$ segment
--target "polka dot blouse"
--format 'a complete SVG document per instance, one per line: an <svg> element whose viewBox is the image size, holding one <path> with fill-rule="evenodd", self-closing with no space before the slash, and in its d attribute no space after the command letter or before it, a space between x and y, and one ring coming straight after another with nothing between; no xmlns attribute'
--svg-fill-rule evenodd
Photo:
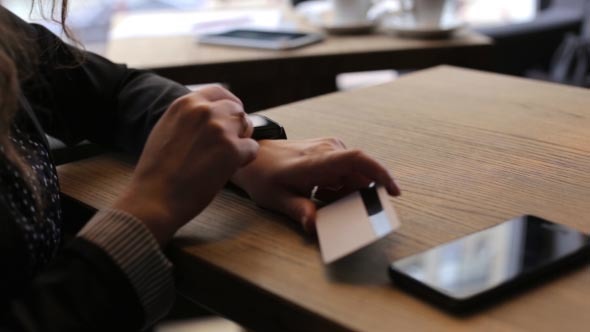
<svg viewBox="0 0 590 332"><path fill-rule="evenodd" d="M0 145L0 197L4 202L13 216L9 216L19 227L28 251L29 261L29 270L33 275L38 272L57 254L61 241L61 212L59 200L59 185L55 167L51 161L47 148L41 138L36 135L28 134L15 125L13 128L11 138L12 144L30 167L23 172L6 157L4 147Z"/></svg>

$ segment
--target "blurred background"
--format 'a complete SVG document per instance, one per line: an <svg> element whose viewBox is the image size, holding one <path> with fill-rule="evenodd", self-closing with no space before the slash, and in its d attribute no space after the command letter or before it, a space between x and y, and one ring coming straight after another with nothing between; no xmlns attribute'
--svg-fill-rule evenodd
<svg viewBox="0 0 590 332"><path fill-rule="evenodd" d="M245 6L249 5L272 4L281 1L268 0L126 0L70 0L70 7L69 24L83 42L88 43L105 41L107 37L111 19L116 13L123 12L152 11L166 9L193 10L203 9L211 6L215 3L239 3ZM544 8L548 5L539 3L545 2L550 3L556 1L525 0L458 0L464 16L476 26L489 26L527 21L532 19L540 6ZM30 1L16 0L5 0L0 2L23 18L30 18L37 21L40 17L36 11L30 16ZM307 0L292 0L294 6Z"/></svg>
<svg viewBox="0 0 590 332"><path fill-rule="evenodd" d="M572 68L581 66L571 63L560 65L560 61L573 61L559 58L566 52L565 48L587 43L589 27L584 28L585 8L586 0L458 0L459 14L473 29L493 38L495 42L494 53L494 70L502 73L551 80L588 87L588 81L583 79L572 82ZM230 3L246 6L254 6L275 5L283 0L71 0L70 5L69 25L79 40L89 50L104 54L109 38L112 20L119 13L171 10L197 10ZM39 13L35 11L31 13L29 1L17 0L3 0L4 5L25 19L41 22L58 32L57 26L41 19ZM296 5L307 0L284 0ZM573 36L582 37L582 40L572 40Z"/></svg>
<svg viewBox="0 0 590 332"><path fill-rule="evenodd" d="M569 34L581 34L585 0L458 0L460 16L474 29L494 38L496 44L495 51L495 70L502 73L540 78L545 78L549 75L551 63L556 51ZM232 2L247 5L273 4L282 0L71 0L70 5L69 25L79 40L90 50L103 54L108 41L112 18L118 13L167 10L196 10L208 7L215 3L228 3ZM1 2L20 16L29 20L42 22L57 31L57 27L48 22L44 22L37 11L30 12L30 1L16 0L5 0ZM292 0L293 6L306 0ZM568 78L561 78L565 83Z"/></svg>

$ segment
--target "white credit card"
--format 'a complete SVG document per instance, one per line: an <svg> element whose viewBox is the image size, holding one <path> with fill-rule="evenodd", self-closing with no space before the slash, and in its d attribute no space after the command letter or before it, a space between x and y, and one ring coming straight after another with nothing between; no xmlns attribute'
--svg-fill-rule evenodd
<svg viewBox="0 0 590 332"><path fill-rule="evenodd" d="M401 224L393 207L389 201L388 195L383 187L372 186L360 190L349 195L318 210L316 225L322 256L324 263L330 263L374 242L398 228Z"/></svg>

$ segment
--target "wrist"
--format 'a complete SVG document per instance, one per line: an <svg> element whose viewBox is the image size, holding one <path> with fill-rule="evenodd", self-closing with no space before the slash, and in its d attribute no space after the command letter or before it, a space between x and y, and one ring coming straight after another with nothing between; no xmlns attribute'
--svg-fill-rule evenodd
<svg viewBox="0 0 590 332"><path fill-rule="evenodd" d="M152 234L160 246L164 246L172 237L178 228L175 223L172 215L166 207L157 200L143 197L137 195L132 191L128 191L117 199L112 208L122 211L131 215L140 220Z"/></svg>

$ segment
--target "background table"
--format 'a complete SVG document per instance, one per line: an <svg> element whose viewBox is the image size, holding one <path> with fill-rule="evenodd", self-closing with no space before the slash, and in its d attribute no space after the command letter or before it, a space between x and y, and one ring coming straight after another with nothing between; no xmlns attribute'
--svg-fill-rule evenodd
<svg viewBox="0 0 590 332"><path fill-rule="evenodd" d="M259 208L249 201L228 191L221 193L205 211L180 231L169 248L169 253L176 266L179 292L234 320L256 330L279 331L321 331L344 330L375 331L583 331L590 325L590 271L585 267L472 316L461 318L450 316L392 286L385 271L389 262L526 213L533 214L574 227L586 233L590 232L590 112L590 91L449 67L440 67L409 75L391 84L344 93L333 94L273 109L264 113L284 124L293 139L322 136L340 136L349 147L361 148L385 164L396 176L404 195L391 201L398 210L402 225L400 230L374 245L331 266L322 265L316 240L306 236L291 222L280 216ZM116 157L106 156L61 166L59 172L63 193L96 208L107 207L129 180L132 166Z"/></svg>
<svg viewBox="0 0 590 332"><path fill-rule="evenodd" d="M338 73L386 69L417 69L443 64L450 64L468 67L483 68L490 65L492 41L487 37L467 30L450 39L420 40L395 37L390 34L378 33L370 35L340 36L327 36L324 42L295 50L281 51L258 50L220 46L199 45L192 35L111 39L107 45L106 55L110 60L128 64L132 67L150 69L161 75L185 84L193 84L217 82L227 83L232 91L243 100L249 111L262 109L313 96L336 91L335 78ZM137 20L139 15L149 15L154 18L154 24L158 24L153 12L146 14L121 14L113 19L113 29L129 20ZM292 13L288 8L283 8L284 15L303 30L318 31ZM171 21L170 13L162 13ZM176 13L182 17L186 17L187 13Z"/></svg>

